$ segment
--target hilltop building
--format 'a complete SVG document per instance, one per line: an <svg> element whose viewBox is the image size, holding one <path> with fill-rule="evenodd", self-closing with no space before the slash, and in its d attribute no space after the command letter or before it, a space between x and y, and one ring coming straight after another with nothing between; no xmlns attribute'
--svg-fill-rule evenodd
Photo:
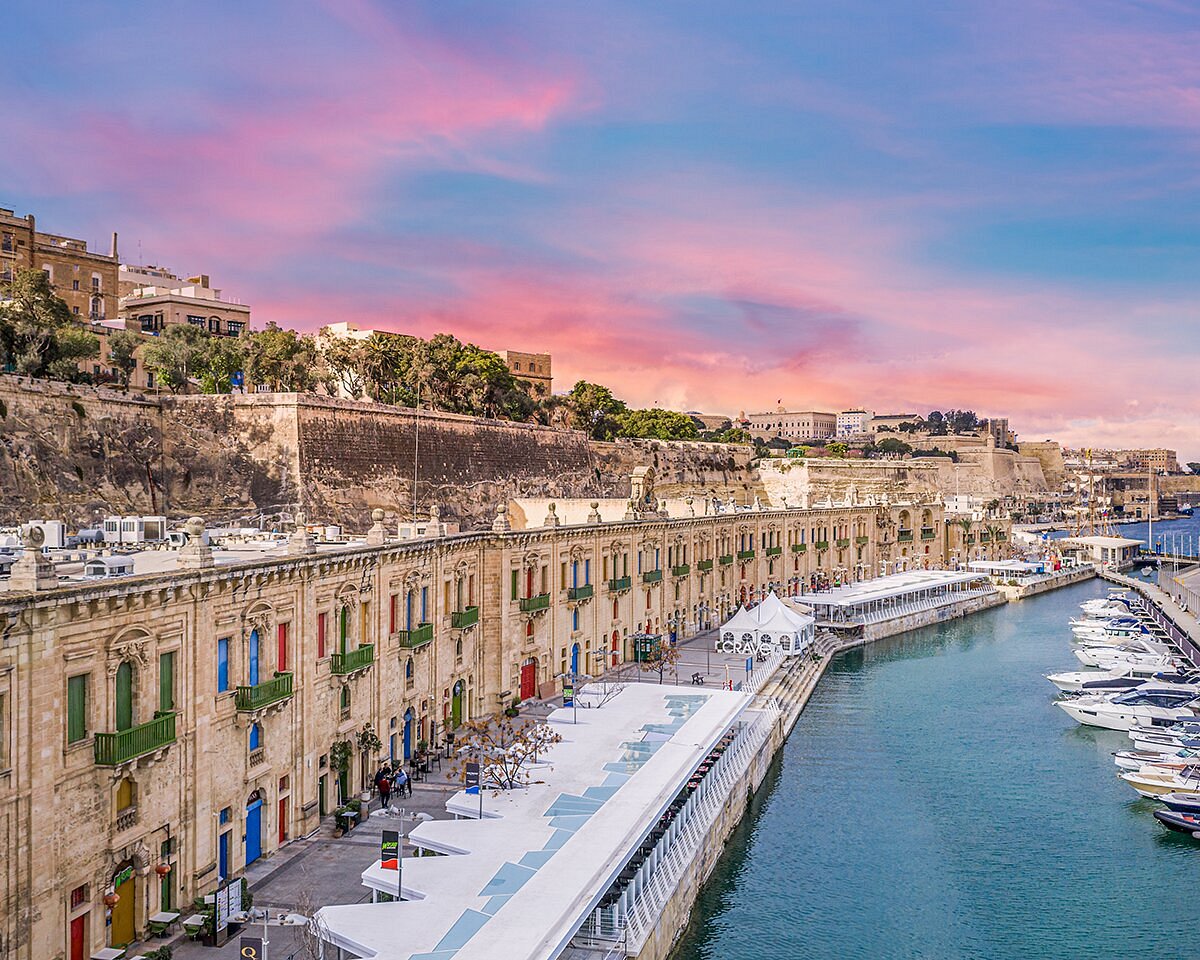
<svg viewBox="0 0 1200 960"><path fill-rule="evenodd" d="M190 277L184 285L175 285L170 281L162 285L138 286L120 299L120 314L126 328L142 333L156 335L170 325L185 323L195 326L212 335L236 337L249 328L251 311L249 306L225 295L221 289L212 287L208 275Z"/></svg>
<svg viewBox="0 0 1200 960"><path fill-rule="evenodd" d="M874 411L860 408L851 410L842 411L837 414L836 421L836 437L841 438L857 438L869 436L870 432L869 425L874 416Z"/></svg>
<svg viewBox="0 0 1200 960"><path fill-rule="evenodd" d="M26 269L42 269L49 278L56 294L66 302L72 313L83 323L99 323L118 315L118 265L117 234L113 232L110 252L106 255L88 250L86 241L38 231L34 214L19 218L11 209L0 208L0 283L10 281L16 272Z"/></svg>
<svg viewBox="0 0 1200 960"><path fill-rule="evenodd" d="M781 405L773 412L741 414L738 424L755 436L764 438L779 437L794 441L834 438L837 427L837 415L831 412L809 411L789 411Z"/></svg>

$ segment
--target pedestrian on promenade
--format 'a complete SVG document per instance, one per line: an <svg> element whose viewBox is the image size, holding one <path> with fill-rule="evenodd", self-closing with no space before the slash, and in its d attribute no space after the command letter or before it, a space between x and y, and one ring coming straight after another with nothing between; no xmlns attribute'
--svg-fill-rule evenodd
<svg viewBox="0 0 1200 960"><path fill-rule="evenodd" d="M386 774L385 774L378 779L377 784L380 794L383 809L388 809L392 785Z"/></svg>
<svg viewBox="0 0 1200 960"><path fill-rule="evenodd" d="M387 766L381 763L375 775L373 780L376 790L380 790L381 781L388 775L388 771Z"/></svg>
<svg viewBox="0 0 1200 960"><path fill-rule="evenodd" d="M411 780L402 767L397 767L394 780L394 784L397 791L398 795L402 797L407 796L411 797L412 791Z"/></svg>

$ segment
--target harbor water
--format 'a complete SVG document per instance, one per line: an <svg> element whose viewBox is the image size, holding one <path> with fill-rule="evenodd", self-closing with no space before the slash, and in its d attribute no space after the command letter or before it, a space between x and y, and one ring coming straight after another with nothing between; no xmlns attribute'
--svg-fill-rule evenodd
<svg viewBox="0 0 1200 960"><path fill-rule="evenodd" d="M1055 691L1043 674L1081 668L1072 655L1068 621L1083 600L1105 594L1106 584L1091 581L948 623L893 637L834 659L700 898L673 960L851 958L858 960L1160 957L1188 955L1200 910L1200 841L1164 830L1149 813L1155 806L1118 779L1110 753L1131 747L1125 734L1080 727L1053 704Z"/></svg>

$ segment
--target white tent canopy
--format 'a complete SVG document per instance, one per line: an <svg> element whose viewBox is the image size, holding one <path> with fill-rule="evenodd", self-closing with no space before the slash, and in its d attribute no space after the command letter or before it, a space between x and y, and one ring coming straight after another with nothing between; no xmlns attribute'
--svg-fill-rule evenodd
<svg viewBox="0 0 1200 960"><path fill-rule="evenodd" d="M782 600L772 591L763 602L752 608L739 608L720 630L717 645L719 651L727 653L772 653L779 650L788 655L798 655L812 642L815 632L815 619L794 605Z"/></svg>

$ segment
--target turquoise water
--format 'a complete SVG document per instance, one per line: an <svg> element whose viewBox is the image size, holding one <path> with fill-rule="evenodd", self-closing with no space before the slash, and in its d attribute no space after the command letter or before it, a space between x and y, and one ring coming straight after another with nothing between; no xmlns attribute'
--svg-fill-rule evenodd
<svg viewBox="0 0 1200 960"><path fill-rule="evenodd" d="M1129 747L1125 734L1080 728L1052 703L1054 690L1042 675L1079 666L1071 654L1067 621L1082 600L1104 593L1104 585L1092 581L955 622L905 634L838 657L828 670L700 899L674 960L848 958L857 960L1176 957L1194 954L1194 926L1200 919L1200 842L1162 829L1149 813L1154 807L1117 779L1110 752Z"/></svg>

